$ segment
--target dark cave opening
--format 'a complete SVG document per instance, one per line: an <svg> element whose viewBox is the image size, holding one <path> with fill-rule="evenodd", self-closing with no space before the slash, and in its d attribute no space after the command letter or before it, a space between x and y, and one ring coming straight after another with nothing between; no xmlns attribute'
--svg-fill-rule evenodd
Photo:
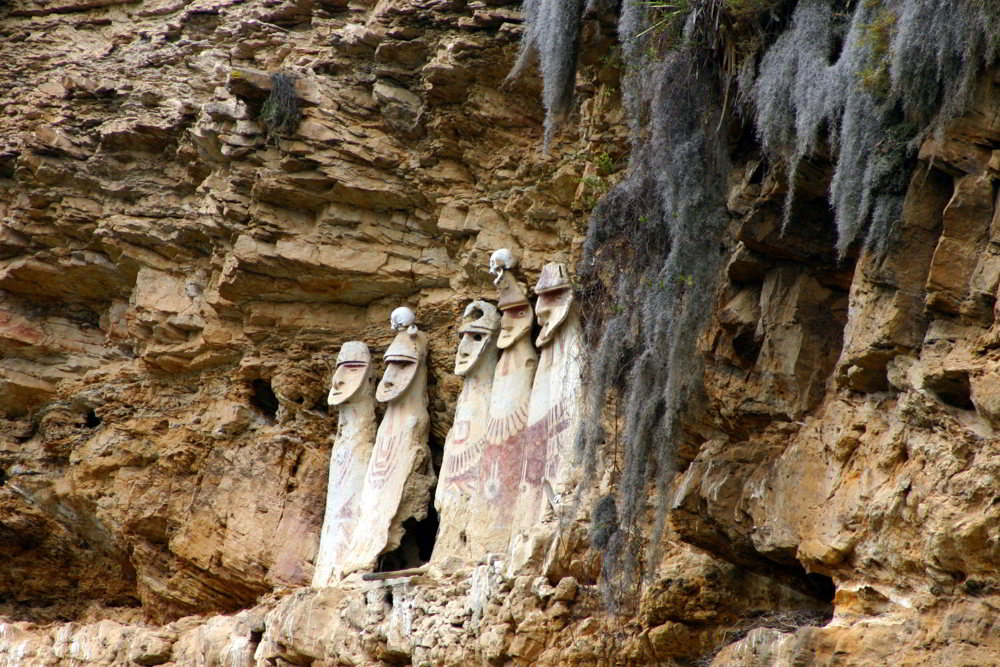
<svg viewBox="0 0 1000 667"><path fill-rule="evenodd" d="M804 580L808 591L817 599L832 604L836 591L836 587L831 577L814 572L810 572L805 574Z"/></svg>
<svg viewBox="0 0 1000 667"><path fill-rule="evenodd" d="M272 388L269 380L263 379L254 379L251 383L252 393L250 399L251 404L258 410L272 419L276 417L279 405L278 400Z"/></svg>
<svg viewBox="0 0 1000 667"><path fill-rule="evenodd" d="M324 394L319 397L313 404L310 408L311 411L319 413L323 415L329 415L329 408L327 400L327 396Z"/></svg>
<svg viewBox="0 0 1000 667"><path fill-rule="evenodd" d="M100 425L102 421L100 417L96 413L94 409L88 409L85 414L84 419L84 425L88 428L94 428Z"/></svg>
<svg viewBox="0 0 1000 667"><path fill-rule="evenodd" d="M390 572L418 567L430 561L437 533L439 521L437 513L432 504L428 507L428 515L420 521L414 518L407 519L403 524L404 534L399 547L380 556L375 572Z"/></svg>
<svg viewBox="0 0 1000 667"><path fill-rule="evenodd" d="M945 404L964 410L971 410L975 407L971 397L971 389L968 372L960 370L953 370L930 376L926 376L924 382L926 388L930 390Z"/></svg>
<svg viewBox="0 0 1000 667"><path fill-rule="evenodd" d="M756 362L762 347L762 339L758 338L755 330L747 328L737 333L733 338L732 343L733 351L741 362L748 368L752 367Z"/></svg>

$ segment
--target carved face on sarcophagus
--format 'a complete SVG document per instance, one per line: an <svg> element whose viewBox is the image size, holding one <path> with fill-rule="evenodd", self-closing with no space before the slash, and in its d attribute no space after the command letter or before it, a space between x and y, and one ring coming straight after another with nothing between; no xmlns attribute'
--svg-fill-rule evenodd
<svg viewBox="0 0 1000 667"><path fill-rule="evenodd" d="M502 314L500 325L500 333L497 343L497 347L502 350L508 348L530 332L534 321L534 314L527 297L509 270L501 274L498 283L498 307Z"/></svg>
<svg viewBox="0 0 1000 667"><path fill-rule="evenodd" d="M380 402L390 402L404 395L412 383L417 374L423 352L420 338L417 334L402 330L395 338L386 351L384 359L386 363L385 371L376 391L376 399Z"/></svg>
<svg viewBox="0 0 1000 667"><path fill-rule="evenodd" d="M493 341L500 326L500 315L496 307L487 302L477 300L468 305L463 316L463 321L459 331L461 337L456 355L455 374L463 377L478 364L484 352Z"/></svg>
<svg viewBox="0 0 1000 667"><path fill-rule="evenodd" d="M534 290L538 297L536 304L536 311L541 329L536 341L537 347L543 347L550 342L560 326L567 318L573 305L574 298L570 281L565 266L561 263L551 263L544 266Z"/></svg>
<svg viewBox="0 0 1000 667"><path fill-rule="evenodd" d="M371 377L371 357L367 345L358 341L345 342L340 350L327 401L329 405L336 406L351 402L363 398L364 390L370 391Z"/></svg>

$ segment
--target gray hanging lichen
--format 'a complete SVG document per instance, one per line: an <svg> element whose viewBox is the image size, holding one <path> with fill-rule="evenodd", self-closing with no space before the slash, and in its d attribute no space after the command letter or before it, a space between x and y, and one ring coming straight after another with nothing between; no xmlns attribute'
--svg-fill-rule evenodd
<svg viewBox="0 0 1000 667"><path fill-rule="evenodd" d="M524 19L524 33L521 40L519 55L507 80L517 78L532 61L537 59L543 82L543 102L546 112L544 132L544 146L547 150L557 124L570 109L576 72L576 60L579 43L580 21L582 6L581 0L526 0L523 5Z"/></svg>
<svg viewBox="0 0 1000 667"><path fill-rule="evenodd" d="M727 219L725 207L727 160L717 73L699 49L689 46L647 63L626 82L626 98L649 120L636 132L626 178L603 199L591 217L579 273L585 283L601 282L607 321L588 323L602 329L590 366L591 373L585 423L579 443L585 460L594 465L603 436L600 417L603 403L616 387L625 399L624 429L625 465L619 485L620 505L619 528L606 543L602 578L607 602L615 609L632 597L641 568L641 525L648 481L654 479L661 503L654 522L651 558L655 559L666 513L668 485L675 469L673 457L679 414L700 389L701 359L696 350L696 338L713 310L713 298L722 258L720 242ZM639 31L623 18L623 40L636 39Z"/></svg>
<svg viewBox="0 0 1000 667"><path fill-rule="evenodd" d="M776 40L761 61L751 95L756 114L756 129L766 152L787 162L790 182L794 179L800 161L817 150L824 138L837 156L829 195L838 232L838 251L842 257L867 228L867 245L880 250L901 214L904 184L893 178L918 139L956 115L967 104L977 73L996 56L997 16L983 3L966 0L864 0L855 6L840 53L835 53L839 4L826 0L804 0L797 5L790 28ZM786 203L786 226L790 216L794 187L789 187Z"/></svg>
<svg viewBox="0 0 1000 667"><path fill-rule="evenodd" d="M898 219L918 140L966 108L978 73L994 61L997 51L996 0L801 0L646 2L627 1L621 5L618 29L626 71L621 87L633 143L625 178L599 202L591 215L579 270L585 306L590 353L583 425L577 445L592 482L607 438L602 426L606 404L614 395L623 399L622 470L615 497L604 497L596 508L591 544L604 552L602 579L606 599L613 609L634 600L644 562L657 563L675 468L674 458L682 414L699 397L703 369L696 342L712 313L727 229L728 125L749 108L762 149L774 164L784 163L787 179L786 224L796 223L791 217L797 166L826 145L834 160L830 192L841 258L864 233L871 248L882 249ZM579 30L580 4L563 0L529 0L526 4L526 30L515 75L536 52L545 78L546 142L551 136L554 117L568 109ZM649 516L653 517L652 535L643 531ZM652 552L640 548L648 537Z"/></svg>

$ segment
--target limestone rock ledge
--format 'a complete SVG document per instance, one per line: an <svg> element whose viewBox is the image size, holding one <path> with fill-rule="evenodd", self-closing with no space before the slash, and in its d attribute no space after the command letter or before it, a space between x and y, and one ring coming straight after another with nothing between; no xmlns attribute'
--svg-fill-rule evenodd
<svg viewBox="0 0 1000 667"><path fill-rule="evenodd" d="M451 373L456 321L469 299L492 296L487 257L500 245L516 249L529 281L547 260L571 261L584 221L576 177L589 167L588 155L620 144L624 133L610 96L589 102L588 120L549 156L539 152L537 80L499 90L517 49L520 12L500 2L472 9L463 3L229 2L17 2L0 7L0 76L8 84L0 95L0 514L0 616L37 621L97 618L171 620L193 613L233 611L253 604L264 592L309 583L322 513L332 422L324 400L335 354L343 340L365 339L378 359L390 339L386 322L393 307L410 304L430 338L431 448L439 460L459 382ZM275 135L258 117L276 71L293 78L303 114L295 131Z"/></svg>
<svg viewBox="0 0 1000 667"><path fill-rule="evenodd" d="M428 568L419 574L365 582L355 575L333 588L287 590L235 615L185 618L157 627L106 621L40 627L26 622L0 624L0 665L81 663L97 665L329 665L413 664L418 665L521 664L557 665L626 662L641 664L673 664L675 660L699 656L724 641L748 619L777 612L816 622L825 618L826 606L791 588L678 545L664 571L668 574L643 597L641 614L629 621L602 613L601 590L567 575L553 585L546 576L506 576L504 560L495 559L472 567L456 561Z"/></svg>

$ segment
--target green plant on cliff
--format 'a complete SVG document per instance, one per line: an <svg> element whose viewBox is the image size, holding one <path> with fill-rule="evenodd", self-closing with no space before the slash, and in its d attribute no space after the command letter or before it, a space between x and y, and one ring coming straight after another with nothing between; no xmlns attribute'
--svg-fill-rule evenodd
<svg viewBox="0 0 1000 667"><path fill-rule="evenodd" d="M755 60L761 50L787 18L789 0L638 0L649 10L648 27L637 34L634 39L648 39L644 51L648 58L659 58L668 51L684 46L693 46L703 50L713 58L723 79L727 92L747 63Z"/></svg>
<svg viewBox="0 0 1000 667"><path fill-rule="evenodd" d="M295 90L294 81L289 75L278 72L271 75L271 91L260 110L259 119L264 125L269 136L288 136L293 134L297 128L301 119L300 101Z"/></svg>
<svg viewBox="0 0 1000 667"><path fill-rule="evenodd" d="M884 99L889 95L891 86L889 70L891 53L890 48L893 30L896 23L896 15L881 4L880 0L865 0L868 9L872 12L870 20L862 28L858 42L869 51L868 63L857 73L862 87L877 98Z"/></svg>
<svg viewBox="0 0 1000 667"><path fill-rule="evenodd" d="M592 156L592 162L602 176L607 176L615 173L621 169L618 163L610 154L605 151L602 151Z"/></svg>

